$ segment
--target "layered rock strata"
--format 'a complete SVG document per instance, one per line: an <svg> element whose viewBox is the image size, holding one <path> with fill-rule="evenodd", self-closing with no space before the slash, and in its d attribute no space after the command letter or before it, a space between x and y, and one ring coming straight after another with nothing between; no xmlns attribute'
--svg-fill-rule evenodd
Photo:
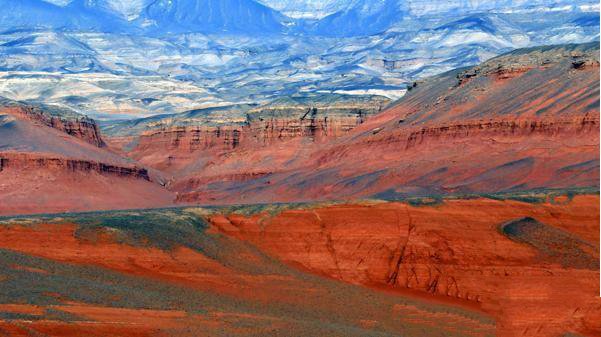
<svg viewBox="0 0 601 337"><path fill-rule="evenodd" d="M98 147L104 147L105 144L100 134L99 128L94 120L70 111L62 111L59 109L51 107L43 107L2 99L0 101L0 113L12 115L19 118L23 118L55 129L85 141Z"/></svg>
<svg viewBox="0 0 601 337"><path fill-rule="evenodd" d="M93 172L105 175L109 175L123 177L139 179L150 181L148 170L146 169L133 166L129 167L92 161L64 158L50 157L33 154L0 152L0 171L7 169L20 170L37 170L41 169L55 171L79 172L86 173Z"/></svg>

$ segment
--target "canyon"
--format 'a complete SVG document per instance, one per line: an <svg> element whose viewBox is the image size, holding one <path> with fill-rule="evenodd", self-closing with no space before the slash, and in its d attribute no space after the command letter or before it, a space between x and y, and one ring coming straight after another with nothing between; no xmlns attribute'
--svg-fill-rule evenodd
<svg viewBox="0 0 601 337"><path fill-rule="evenodd" d="M362 112L351 109L341 115L338 111L321 111L318 103L300 109L264 107L255 108L229 124L169 127L157 126L128 139L131 145L124 153L148 166L164 170L173 176L168 188L178 193L177 202L215 204L224 203L291 202L348 198L402 198L407 196L493 193L551 188L576 188L597 186L599 149L599 58L596 43L521 50L493 59L479 66L447 73L424 81L416 82L407 95L379 113L381 104L373 111Z"/></svg>
<svg viewBox="0 0 601 337"><path fill-rule="evenodd" d="M478 66L453 71L413 84L405 97L393 103L386 97L374 95L318 94L284 97L266 104L243 104L193 110L180 114L167 114L132 120L95 122L72 111L4 100L2 111L2 149L5 175L13 168L32 174L47 165L51 172L88 172L111 179L124 179L162 191L160 201L166 205L295 202L368 198L395 200L418 196L475 195L533 190L593 188L598 185L599 131L599 51L597 43L522 49L490 60Z"/></svg>
<svg viewBox="0 0 601 337"><path fill-rule="evenodd" d="M0 99L0 334L19 336L496 336L572 337L600 335L599 266L599 44L589 43L519 49L481 63L413 82L403 97L393 102L385 96L332 93L293 94L264 103L231 104L125 120L94 120L66 108Z"/></svg>

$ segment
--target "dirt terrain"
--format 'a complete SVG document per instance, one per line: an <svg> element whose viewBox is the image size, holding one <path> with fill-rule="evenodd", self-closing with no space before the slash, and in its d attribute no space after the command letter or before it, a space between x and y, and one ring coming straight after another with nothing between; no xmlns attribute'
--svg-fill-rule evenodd
<svg viewBox="0 0 601 337"><path fill-rule="evenodd" d="M116 212L29 218L3 219L0 228L0 251L2 267L0 286L0 331L15 336L107 336L291 336L457 336L494 336L495 323L492 317L479 309L412 297L394 296L382 291L350 285L318 276L290 267L246 242L218 232L203 218L216 210L200 209L168 210Z"/></svg>
<svg viewBox="0 0 601 337"><path fill-rule="evenodd" d="M517 50L473 67L455 70L413 84L406 96L383 109L380 101L349 102L341 98L329 102L285 101L242 111L240 107L222 108L232 112L230 119L222 112L208 111L189 113L185 123L179 115L156 120L139 120L132 124L126 140L111 135L124 133L121 124L107 126L107 142L119 148L122 153L150 167L164 171L169 178L168 189L177 193L176 202L184 203L219 204L289 202L364 198L510 192L549 188L595 187L599 185L599 46L593 43L581 45L565 45Z"/></svg>
<svg viewBox="0 0 601 337"><path fill-rule="evenodd" d="M498 57L477 66L456 70L413 84L405 97L391 104L377 96L354 98L344 95L323 95L282 99L263 106L241 105L209 109L103 125L108 135L103 135L94 121L69 111L2 100L0 112L0 155L3 180L16 182L0 186L3 192L0 214L139 208L187 204L215 205L342 200L373 198L390 200L413 196L461 195L553 189L599 188L599 45L593 43L521 49Z"/></svg>
<svg viewBox="0 0 601 337"><path fill-rule="evenodd" d="M99 336L109 333L121 336L251 336L255 335L306 336L564 336L567 332L591 337L600 334L601 302L597 296L599 280L598 195L552 195L547 201L529 202L506 199L454 199L432 204L393 202L367 202L351 204L276 205L110 212L38 217L3 218L0 227L0 251L2 264L0 300L0 331L22 336L78 336L84 332Z"/></svg>
<svg viewBox="0 0 601 337"><path fill-rule="evenodd" d="M0 290L0 336L395 336L450 337L457 336L548 337L601 336L601 303L599 296L599 47L598 43L531 48L514 51L473 67L459 69L412 84L407 95L393 104L377 96L350 99L347 95L285 98L262 106L237 105L103 125L70 110L0 99Z"/></svg>
<svg viewBox="0 0 601 337"><path fill-rule="evenodd" d="M163 188L164 180L161 174L114 152L106 146L94 121L68 111L45 110L20 103L3 100L0 109L0 214L53 213L71 211L142 208L165 206L172 204L175 194Z"/></svg>

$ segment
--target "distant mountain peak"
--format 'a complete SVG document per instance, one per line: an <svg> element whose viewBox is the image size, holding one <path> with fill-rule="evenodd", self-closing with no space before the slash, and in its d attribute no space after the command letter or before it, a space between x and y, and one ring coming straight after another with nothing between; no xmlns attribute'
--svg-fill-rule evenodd
<svg viewBox="0 0 601 337"><path fill-rule="evenodd" d="M31 29L47 29L81 31L113 31L125 29L122 22L115 16L93 3L88 3L89 0L76 0L68 3L60 2L61 6L51 2L39 0L0 0L0 7L2 10L0 13L0 27L12 29L18 28Z"/></svg>
<svg viewBox="0 0 601 337"><path fill-rule="evenodd" d="M128 21L132 21L139 17L139 16L151 0L42 0L62 7L65 7L71 4L76 4L88 8L99 8L114 15L118 16Z"/></svg>
<svg viewBox="0 0 601 337"><path fill-rule="evenodd" d="M262 33L277 32L283 29L282 22L284 18L280 13L268 7L253 0L155 0L147 6L140 18L153 24L158 31L180 32L184 31L201 32L225 32Z"/></svg>

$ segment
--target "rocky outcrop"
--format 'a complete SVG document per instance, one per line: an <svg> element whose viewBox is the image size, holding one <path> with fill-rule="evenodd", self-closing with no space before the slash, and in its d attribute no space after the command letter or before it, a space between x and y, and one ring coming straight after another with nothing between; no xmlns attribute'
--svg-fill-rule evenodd
<svg viewBox="0 0 601 337"><path fill-rule="evenodd" d="M353 116L330 116L326 115L318 116L316 109L310 109L300 118L280 118L274 117L267 119L254 120L249 127L249 134L261 144L272 144L277 141L298 138L302 138L314 141L325 141L337 138L347 133L365 121L369 115L359 109Z"/></svg>
<svg viewBox="0 0 601 337"><path fill-rule="evenodd" d="M219 126L215 127L209 126L205 127L201 126L180 126L170 128L148 131L140 135L135 151L158 150L179 150L187 152L192 152L209 149L226 150L234 149L240 145L242 138L246 136L245 132L245 128L236 126Z"/></svg>
<svg viewBox="0 0 601 337"><path fill-rule="evenodd" d="M50 120L45 121L46 125L47 125L64 132L70 135L81 139L89 143L98 147L104 147L105 145L98 128L96 124L92 119L86 118L81 118L77 120L65 120L55 117L51 117Z"/></svg>
<svg viewBox="0 0 601 337"><path fill-rule="evenodd" d="M285 140L295 138L306 138L312 141L325 141L334 139L342 136L364 122L370 117L382 111L389 102L386 98L375 96L364 96L324 95L311 100L300 97L283 98L252 110L247 115L250 133L260 144L270 144L278 140Z"/></svg>
<svg viewBox="0 0 601 337"><path fill-rule="evenodd" d="M353 117L331 117L325 116L319 117L311 116L304 118L273 118L266 120L254 120L246 125L218 126L184 126L148 131L140 135L137 146L133 152L151 149L180 150L187 152L194 152L200 150L233 150L240 146L271 145L276 142L299 138L314 142L320 142L335 139L345 134L359 125L368 117L359 112Z"/></svg>
<svg viewBox="0 0 601 337"><path fill-rule="evenodd" d="M507 200L449 200L433 205L414 206L398 203L315 205L287 208L238 208L231 212L225 211L207 216L214 230L250 242L287 263L318 274L351 283L400 293L425 294L429 300L439 298L477 305L498 318L498 336L516 336L528 329L528 336L553 336L566 331L601 331L601 326L587 322L599 312L599 307L584 290L595 292L598 286L598 226L599 196L589 195L561 201L562 196L550 203L529 203ZM525 217L536 217L536 221L521 225ZM575 318L574 311L583 314Z"/></svg>
<svg viewBox="0 0 601 337"><path fill-rule="evenodd" d="M41 107L2 99L0 102L0 112L12 115L18 118L23 118L33 122L53 128L72 136L76 137L98 147L104 147L105 144L100 134L99 128L94 120L70 111L66 112L60 111L53 107Z"/></svg>
<svg viewBox="0 0 601 337"><path fill-rule="evenodd" d="M72 172L95 172L99 174L129 178L140 179L150 181L149 172L145 169L134 166L130 167L116 165L93 161L65 158L49 157L25 153L0 153L0 171L9 169L28 170L36 170L41 169L50 171L54 170Z"/></svg>
<svg viewBox="0 0 601 337"><path fill-rule="evenodd" d="M117 122L104 128L113 136L130 135L131 130L137 130L138 142L132 153L153 149L158 151L167 150L190 152L201 150L232 150L242 146L257 146L269 145L275 142L299 138L314 142L326 141L342 136L361 124L371 116L382 111L389 102L387 98L376 96L354 96L331 94L324 94L315 96L286 97L259 107L251 105L238 105L197 110L181 114L164 117L153 117L132 122Z"/></svg>
<svg viewBox="0 0 601 337"><path fill-rule="evenodd" d="M466 138L479 136L525 137L539 135L543 136L566 135L584 135L590 133L598 133L600 122L599 116L590 116L586 115L582 117L559 119L530 119L484 120L466 121L431 127L426 127L410 130L403 129L383 136L378 136L381 130L374 129L371 136L365 142L369 144L383 143L387 144L398 143L404 144L404 148L409 149L427 142Z"/></svg>
<svg viewBox="0 0 601 337"><path fill-rule="evenodd" d="M493 77L500 80L509 79L519 76L533 69L540 68L547 68L555 66L562 63L567 63L572 69L585 69L591 67L599 68L599 55L598 44L596 42L587 44L541 47L522 49L507 54L496 57L481 64L460 72L456 76L458 81L457 85L460 86L468 82L477 77Z"/></svg>
<svg viewBox="0 0 601 337"><path fill-rule="evenodd" d="M390 102L387 98L369 95L359 96L324 94L315 96L286 97L263 106L239 105L198 110L182 114L154 117L136 121L118 122L103 127L114 137L128 136L127 141L110 142L119 146L131 157L149 166L175 174L195 162L208 164L216 162L231 153L285 147L292 148L314 144L322 144L343 136L382 110Z"/></svg>

